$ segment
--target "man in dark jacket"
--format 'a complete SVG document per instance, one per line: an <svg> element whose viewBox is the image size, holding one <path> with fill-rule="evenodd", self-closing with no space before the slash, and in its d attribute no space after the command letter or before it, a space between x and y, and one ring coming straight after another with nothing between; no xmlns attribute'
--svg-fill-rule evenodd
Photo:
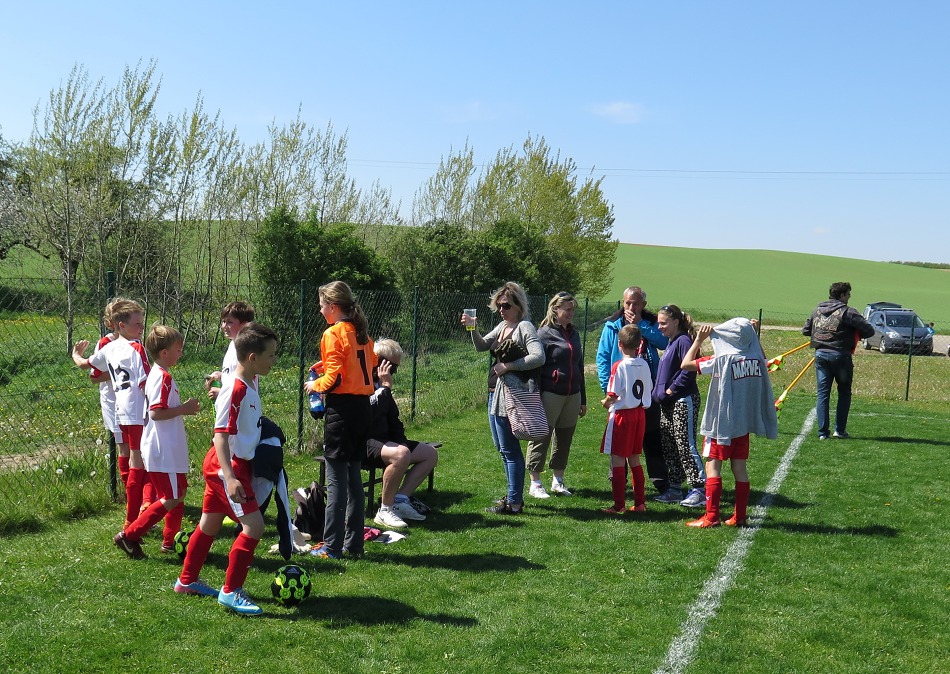
<svg viewBox="0 0 950 674"><path fill-rule="evenodd" d="M852 395L853 365L852 355L859 339L872 336L875 330L856 310L848 306L851 293L851 284L846 282L835 282L829 288L829 299L820 303L806 321L802 329L802 334L811 337L811 347L815 349L815 366L817 382L817 398L816 405L819 440L828 439L830 430L829 407L832 381L836 382L838 395L833 438L848 439L847 425Z"/></svg>

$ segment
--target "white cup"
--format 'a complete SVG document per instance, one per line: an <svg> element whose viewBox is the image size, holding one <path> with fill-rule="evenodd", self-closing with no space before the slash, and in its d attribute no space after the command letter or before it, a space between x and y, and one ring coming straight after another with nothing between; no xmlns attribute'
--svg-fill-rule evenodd
<svg viewBox="0 0 950 674"><path fill-rule="evenodd" d="M477 310L473 308L470 309L464 309L464 315L471 318L472 320L471 324L467 324L466 327L468 331L475 331L475 323L477 320Z"/></svg>

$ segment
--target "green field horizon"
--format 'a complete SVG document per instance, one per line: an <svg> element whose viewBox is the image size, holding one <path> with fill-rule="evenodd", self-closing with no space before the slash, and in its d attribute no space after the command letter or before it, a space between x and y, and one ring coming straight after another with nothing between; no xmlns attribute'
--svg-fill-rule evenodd
<svg viewBox="0 0 950 674"><path fill-rule="evenodd" d="M861 312L868 302L891 301L915 309L924 321L933 321L938 332L950 333L950 270L832 256L758 249L710 249L619 243L612 273L612 283L606 296L592 300L620 300L623 289L631 285L639 285L647 291L649 306L653 308L672 303L700 317L743 315L755 317L761 308L766 323L793 325L800 323L820 300L826 299L830 283L847 280L853 287L851 304ZM0 266L0 278L9 283L19 277L58 278L55 263L28 251L15 250ZM530 294L553 294L562 288L527 288Z"/></svg>
<svg viewBox="0 0 950 674"><path fill-rule="evenodd" d="M831 256L766 250L713 249L687 248L623 243L618 246L611 289L606 299L621 298L623 288L638 284L648 292L648 306L655 308L672 303L699 315L717 314L754 315L762 308L766 322L793 324L801 323L818 302L826 298L831 282L849 281L854 289L850 305L862 311L869 302L890 301L915 309L924 321L933 321L938 332L950 330L950 271L888 262L878 262Z"/></svg>

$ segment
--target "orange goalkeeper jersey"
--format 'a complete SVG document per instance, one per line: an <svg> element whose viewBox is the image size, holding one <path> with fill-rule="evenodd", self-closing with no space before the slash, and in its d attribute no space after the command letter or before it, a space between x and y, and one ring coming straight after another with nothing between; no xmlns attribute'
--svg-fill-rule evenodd
<svg viewBox="0 0 950 674"><path fill-rule="evenodd" d="M371 338L363 345L358 344L355 326L349 320L342 320L328 328L322 335L320 347L324 370L323 374L314 381L314 388L321 393L349 394L370 396L374 390L372 375L373 369L377 364L377 357L374 351L374 343Z"/></svg>

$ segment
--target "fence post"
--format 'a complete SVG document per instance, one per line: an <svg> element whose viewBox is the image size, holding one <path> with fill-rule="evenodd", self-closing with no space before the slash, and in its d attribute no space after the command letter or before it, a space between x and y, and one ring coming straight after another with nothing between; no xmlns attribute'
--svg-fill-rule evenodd
<svg viewBox="0 0 950 674"><path fill-rule="evenodd" d="M410 420L415 420L416 404L417 380L418 335L418 315L419 293L419 286L415 285L413 291L413 313L411 349L412 361L411 391L410 406Z"/></svg>
<svg viewBox="0 0 950 674"><path fill-rule="evenodd" d="M910 344L908 348L908 357L907 374L905 392L905 401L909 401L909 389L911 378L911 369L913 354L915 347L915 326L912 321L911 327Z"/></svg>
<svg viewBox="0 0 950 674"><path fill-rule="evenodd" d="M584 316L584 330L582 342L582 358L586 357L586 342L588 330L589 318L589 297L585 297Z"/></svg>
<svg viewBox="0 0 950 674"><path fill-rule="evenodd" d="M110 430L109 437L109 487L111 498L116 501L118 494L118 479L117 448L114 435ZM103 306L110 301L116 296L115 279L115 273L112 269L106 272L106 301ZM100 324L101 336L105 336L105 326L101 322L100 316Z"/></svg>
<svg viewBox="0 0 950 674"><path fill-rule="evenodd" d="M297 395L298 399L297 420L297 431L298 439L297 448L298 452L302 450L303 446L303 413L304 397L302 388L305 376L304 348L305 328L305 302L307 286L307 279L300 279L300 295L298 319L298 380Z"/></svg>

